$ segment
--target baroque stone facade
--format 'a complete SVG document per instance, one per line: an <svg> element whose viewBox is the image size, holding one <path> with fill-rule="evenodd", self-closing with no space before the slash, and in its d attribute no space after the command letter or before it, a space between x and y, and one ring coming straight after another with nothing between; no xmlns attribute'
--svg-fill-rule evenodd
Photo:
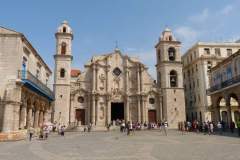
<svg viewBox="0 0 240 160"><path fill-rule="evenodd" d="M163 49L161 55L166 59L163 61L157 61L157 67L158 73L162 72L162 76L163 80L162 85L158 85L148 72L146 66L137 59L121 53L121 51L117 48L111 53L103 55L95 56L86 64L83 72L71 68L72 55L71 50L71 44L73 37L73 32L65 20L60 26L56 34L57 48L55 56L55 74L54 89L55 95L54 120L61 124L69 126L84 125L91 123L97 128L101 128L117 119L135 122L158 122L167 120L172 128L176 128L179 121L185 121L185 113L184 92L182 86L182 69L180 53L180 42L176 41L173 36L171 31L167 29L163 32L162 37L156 47L158 52L159 49ZM168 37L169 39L164 39Z"/></svg>

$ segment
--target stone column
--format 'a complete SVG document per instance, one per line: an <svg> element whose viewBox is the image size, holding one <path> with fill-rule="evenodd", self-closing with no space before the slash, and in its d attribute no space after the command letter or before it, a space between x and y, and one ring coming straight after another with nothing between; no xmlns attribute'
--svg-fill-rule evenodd
<svg viewBox="0 0 240 160"><path fill-rule="evenodd" d="M28 106L27 115L27 128L29 128L32 124L32 106L30 105Z"/></svg>
<svg viewBox="0 0 240 160"><path fill-rule="evenodd" d="M98 106L98 97L95 97L95 125L97 125L98 121L98 116L99 118L98 113L99 115Z"/></svg>
<svg viewBox="0 0 240 160"><path fill-rule="evenodd" d="M34 122L33 127L36 128L38 127L39 115L39 110L36 106L36 109L34 115Z"/></svg>
<svg viewBox="0 0 240 160"><path fill-rule="evenodd" d="M140 74L139 67L138 65L137 72L137 93L140 94Z"/></svg>
<svg viewBox="0 0 240 160"><path fill-rule="evenodd" d="M48 121L47 115L48 115L47 109L46 108L43 112L43 124Z"/></svg>
<svg viewBox="0 0 240 160"><path fill-rule="evenodd" d="M148 122L148 109L146 104L147 100L143 101L145 102L145 121Z"/></svg>
<svg viewBox="0 0 240 160"><path fill-rule="evenodd" d="M162 103L162 98L163 97L159 96L159 121L162 121L163 119L162 114L163 116L162 112L163 114L162 107L163 104Z"/></svg>
<svg viewBox="0 0 240 160"><path fill-rule="evenodd" d="M92 107L91 112L92 112L91 115L91 121L92 125L95 125L95 95L92 95L92 104L91 109Z"/></svg>
<svg viewBox="0 0 240 160"><path fill-rule="evenodd" d="M96 79L95 78L96 82L95 80L96 86L95 91L99 90L98 89L98 67L96 67L95 71L95 75Z"/></svg>
<svg viewBox="0 0 240 160"><path fill-rule="evenodd" d="M105 74L106 74L106 84L105 88L107 93L109 92L109 76L108 78L109 74L108 64L107 62L107 66Z"/></svg>
<svg viewBox="0 0 240 160"><path fill-rule="evenodd" d="M111 102L109 97L108 96L106 101L107 111L107 115L106 113L107 117L107 119L106 117L107 121L107 125L111 123Z"/></svg>
<svg viewBox="0 0 240 160"><path fill-rule="evenodd" d="M226 102L227 113L228 119L228 125L229 127L232 120L231 107L230 102L230 98L229 101Z"/></svg>
<svg viewBox="0 0 240 160"><path fill-rule="evenodd" d="M18 112L20 109L20 103L16 102L7 102L7 104L5 104L4 109L3 123L2 132L7 132L14 131L18 130L19 126L19 112Z"/></svg>
<svg viewBox="0 0 240 160"><path fill-rule="evenodd" d="M40 128L43 124L43 110L40 110L39 117L39 121L38 125Z"/></svg>
<svg viewBox="0 0 240 160"><path fill-rule="evenodd" d="M95 73L96 69L95 65L94 63L92 69L93 69L92 73L93 71L93 91L96 91L96 71Z"/></svg>
<svg viewBox="0 0 240 160"><path fill-rule="evenodd" d="M143 97L142 97L140 101L140 105L141 109L140 108L141 112L141 123L144 123L144 110Z"/></svg>
<svg viewBox="0 0 240 160"><path fill-rule="evenodd" d="M143 69L141 65L139 71L140 79L140 83L139 81L140 87L140 92L144 91L143 90L143 78L142 73Z"/></svg>
<svg viewBox="0 0 240 160"><path fill-rule="evenodd" d="M221 121L220 111L220 107L218 106L214 106L215 120L216 122L220 121L219 122Z"/></svg>
<svg viewBox="0 0 240 160"><path fill-rule="evenodd" d="M27 113L27 103L25 102L23 102L20 110L20 128L23 129L24 129L26 125Z"/></svg>
<svg viewBox="0 0 240 160"><path fill-rule="evenodd" d="M126 67L125 71L125 75L126 79L125 78L126 81L125 88L126 86L125 91L128 95L128 90L129 84L128 86L129 82L128 84L129 79L129 75L128 64L128 59L126 59L126 64L125 69Z"/></svg>
<svg viewBox="0 0 240 160"><path fill-rule="evenodd" d="M126 99L125 106L124 112L125 110L125 121L128 122L129 120L129 98L127 95Z"/></svg>
<svg viewBox="0 0 240 160"><path fill-rule="evenodd" d="M90 104L91 100L90 102L90 97L88 94L87 99L87 124L86 122L87 126L91 121L91 102Z"/></svg>
<svg viewBox="0 0 240 160"><path fill-rule="evenodd" d="M137 103L138 102L137 108L138 106L137 111L138 109L138 122L141 122L141 97L139 95L138 99Z"/></svg>

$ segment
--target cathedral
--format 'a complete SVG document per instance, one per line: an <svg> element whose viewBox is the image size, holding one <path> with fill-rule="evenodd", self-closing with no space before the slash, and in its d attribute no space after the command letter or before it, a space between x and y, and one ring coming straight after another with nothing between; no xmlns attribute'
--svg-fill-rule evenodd
<svg viewBox="0 0 240 160"><path fill-rule="evenodd" d="M67 21L65 21L58 27L56 35L56 53L54 56L55 61L54 82L54 92L55 96L54 109L54 121L60 124L70 127L88 125L90 122L94 128L102 128L118 119L127 121L144 123L145 122L156 122L167 121L170 128L177 128L178 122L185 120L185 106L182 73L182 66L180 50L181 43L175 39L170 29L166 28L163 32L158 42L155 46L156 50L156 67L157 81L153 79L148 72L148 68L141 62L137 59L122 53L120 49L116 48L113 52L102 55L93 56L89 62L85 64L85 69L82 71L76 69L72 69L71 65L73 57L71 49L73 37L73 32Z"/></svg>

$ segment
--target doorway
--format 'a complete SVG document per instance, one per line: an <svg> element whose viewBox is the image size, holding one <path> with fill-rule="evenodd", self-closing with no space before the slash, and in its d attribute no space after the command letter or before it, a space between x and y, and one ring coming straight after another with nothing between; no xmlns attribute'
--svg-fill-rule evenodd
<svg viewBox="0 0 240 160"><path fill-rule="evenodd" d="M124 118L124 103L111 103L111 121L115 120L116 122L117 118L119 120L123 120Z"/></svg>
<svg viewBox="0 0 240 160"><path fill-rule="evenodd" d="M156 123L156 110L148 110L148 119L150 123Z"/></svg>
<svg viewBox="0 0 240 160"><path fill-rule="evenodd" d="M76 118L76 119L79 125L85 125L85 109L76 109L76 116L75 114Z"/></svg>

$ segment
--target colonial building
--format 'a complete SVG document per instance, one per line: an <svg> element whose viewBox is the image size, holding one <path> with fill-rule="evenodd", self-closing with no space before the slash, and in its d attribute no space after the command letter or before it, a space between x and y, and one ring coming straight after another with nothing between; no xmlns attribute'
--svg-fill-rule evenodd
<svg viewBox="0 0 240 160"><path fill-rule="evenodd" d="M117 47L113 52L102 55L93 56L91 60L85 64L85 70L81 72L80 70L72 69L71 64L73 55L71 50L73 37L73 31L65 20L57 30L56 37L56 42L55 67L54 89L55 95L54 120L61 124L69 126L84 125L92 123L95 128L102 128L113 121L118 119L127 121L138 122L158 122L167 120L171 128L176 128L179 121L185 121L185 114L184 91L182 85L182 67L180 53L180 42L176 41L169 29L164 31L156 47L158 57L163 57L158 59L156 65L158 74L161 79L158 79L158 85L147 71L147 67L137 59L123 54Z"/></svg>
<svg viewBox="0 0 240 160"><path fill-rule="evenodd" d="M210 108L210 110L212 114L213 119L215 122L219 121L223 121L226 123L224 124L228 124L232 121L235 122L240 118L240 50L237 51L237 52L232 55L221 62L211 69L210 78L210 87L208 90L208 95L211 96L212 104Z"/></svg>
<svg viewBox="0 0 240 160"><path fill-rule="evenodd" d="M207 96L206 91L209 87L209 70L216 65L224 59L230 56L240 48L240 43L216 43L198 42L189 49L187 51L182 57L183 65L183 75L184 81L186 107L187 115L187 119L190 121L194 120L205 121L211 121L211 111L209 110L212 104L210 97L211 96Z"/></svg>
<svg viewBox="0 0 240 160"><path fill-rule="evenodd" d="M31 44L23 34L3 27L0 27L0 98L0 131L3 133L0 133L0 139L6 139L11 138L15 139L20 138L9 135L12 133L18 133L18 131L26 129L31 126L37 128L42 125L46 121L51 120L51 103L53 100L53 92L49 89L48 84L49 80L51 77L52 72ZM13 134L16 136L18 134Z"/></svg>

